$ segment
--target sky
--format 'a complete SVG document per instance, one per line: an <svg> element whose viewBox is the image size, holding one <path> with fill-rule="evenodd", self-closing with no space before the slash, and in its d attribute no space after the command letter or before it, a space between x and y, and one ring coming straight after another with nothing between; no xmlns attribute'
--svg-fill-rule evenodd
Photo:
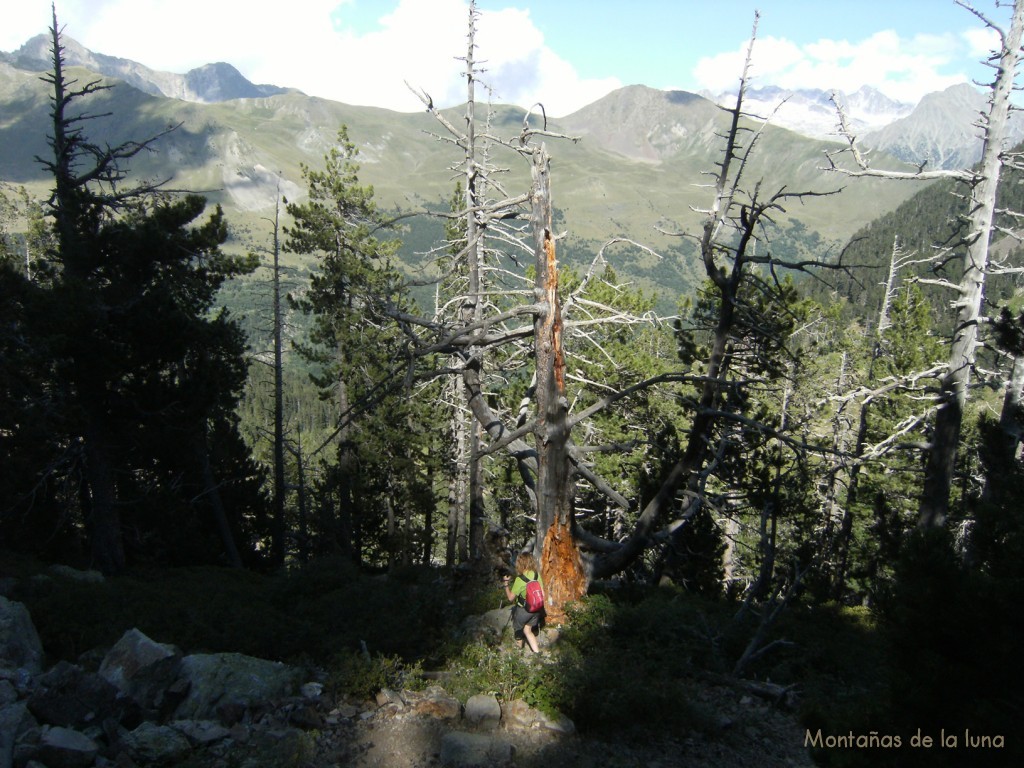
<svg viewBox="0 0 1024 768"><path fill-rule="evenodd" d="M529 107L541 102L550 116L565 116L620 87L637 83L662 90L721 91L736 87L757 11L760 15L753 53L753 86L834 89L850 93L867 84L900 101L915 103L924 95L963 82L991 80L991 70L981 64L998 38L976 15L948 0L480 0L476 55L485 71L479 79L491 89L493 101ZM442 108L465 102L464 65L468 0L286 0L280 3L245 0L56 0L57 15L65 34L97 53L134 60L153 69L181 73L210 62L227 61L253 82L298 88L308 94L349 104L375 106L408 112L423 109L410 87L424 91ZM0 11L0 50L10 52L51 26L51 0L9 0ZM992 0L972 0L975 8L1000 25L1010 12Z"/></svg>

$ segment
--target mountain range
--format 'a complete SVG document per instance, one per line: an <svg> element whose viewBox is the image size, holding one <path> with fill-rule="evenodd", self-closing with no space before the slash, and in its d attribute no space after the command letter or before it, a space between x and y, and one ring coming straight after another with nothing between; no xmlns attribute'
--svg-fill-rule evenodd
<svg viewBox="0 0 1024 768"><path fill-rule="evenodd" d="M88 111L99 116L87 124L92 140L112 144L153 135L175 124L177 128L159 141L155 152L136 158L131 170L134 176L167 181L169 187L199 191L225 207L239 242L264 237L278 192L294 200L303 194L301 166L319 167L343 123L360 151L360 181L372 184L381 205L402 212L442 208L455 186L456 149L435 137L442 130L431 115L348 105L306 95L295 89L251 83L229 63L210 64L183 74L154 71L139 63L95 53L64 36L66 65L123 84L92 96ZM604 241L627 236L663 255L625 248L612 260L619 271L645 285L683 290L700 276L690 241L664 232L693 232L709 199L705 177L718 160L726 115L707 95L629 85L546 127L573 137L579 141L548 140L553 160L553 198L566 234L560 251L568 261L588 262ZM825 152L838 146L825 130L829 94L811 91L789 92L766 88L749 93L748 110L766 115L780 103L746 172L752 185L762 179L763 189L843 193L803 198L779 212L772 248L797 252L837 250L854 232L918 191L918 185L866 179L851 180L823 170ZM985 96L966 85L928 96L913 110L867 88L843 98L867 144L876 148L876 163L898 168L900 160L938 165L963 162L975 151L970 127ZM0 180L43 192L48 181L35 157L45 156L49 95L39 75L49 70L49 37L37 36L16 51L0 55ZM521 108L498 105L490 115L491 131L517 137L525 116ZM413 263L441 227L428 225L410 218L405 260ZM527 164L512 157L498 162L511 164L505 189L524 190L530 176ZM463 107L445 111L456 123L464 117Z"/></svg>

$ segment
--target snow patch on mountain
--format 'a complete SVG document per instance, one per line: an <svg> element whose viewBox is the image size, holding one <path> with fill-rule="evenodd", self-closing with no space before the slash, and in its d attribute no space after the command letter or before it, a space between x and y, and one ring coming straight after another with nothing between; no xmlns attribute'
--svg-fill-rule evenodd
<svg viewBox="0 0 1024 768"><path fill-rule="evenodd" d="M813 138L836 139L838 130L838 118L832 92L818 89L786 89L775 86L748 89L745 96L744 108L747 113L770 120L773 124ZM874 88L864 86L852 94L834 92L843 108L851 128L857 134L877 130L908 115L913 111L914 105L893 100ZM713 94L705 91L701 94L722 106L735 106L736 90Z"/></svg>

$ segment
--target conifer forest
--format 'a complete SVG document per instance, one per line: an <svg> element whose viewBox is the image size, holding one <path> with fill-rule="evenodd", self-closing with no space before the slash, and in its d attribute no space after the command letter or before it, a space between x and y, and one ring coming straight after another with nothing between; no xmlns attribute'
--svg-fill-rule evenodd
<svg viewBox="0 0 1024 768"><path fill-rule="evenodd" d="M745 88L758 53L756 27L734 105L721 109L713 162L701 179L704 204L656 226L678 246L656 257L666 274L685 253L693 273L655 293L631 281L622 254L654 254L654 247L624 236L589 250L573 239L572 211L559 208L559 158L578 138L551 128L541 107L513 126L490 120L469 4L464 107L443 111L413 85L452 159L449 198L412 213L384 207L361 177L360 150L343 124L320 164L302 165L301 194L281 193L256 234L243 238L222 207L132 171L176 126L112 145L91 133L98 97L122 86L67 70L55 10L46 154L37 158L51 186L40 200L9 182L0 187L0 544L6 564L26 558L100 571L110 583L183 568L225 579L325 573L422 585L498 599L497 582L521 550L534 554L544 579L547 624L569 633L597 627L621 641L622 662L580 654L562 679L554 672L534 686L584 727L603 727L595 698L632 701L611 679L617 664L636 669L637 681L708 675L801 698L795 709L809 753L820 765L1009 765L1024 756L1024 674L1017 612L1024 603L1024 293L1021 288L1024 165L1007 138L1024 27L1024 1L1004 24L980 123L984 150L977 165L951 170L873 164L849 130L822 159L829 185L798 189L771 177L758 158L769 124L745 111ZM835 249L806 234L799 218L803 204L835 205L867 178L914 187L913 195ZM375 608L395 664L438 664L438 648L400 635L431 630L401 625L402 599ZM667 730L685 695L670 687L629 716ZM990 736L986 748L912 749L915 730ZM318 653L282 639L278 656Z"/></svg>

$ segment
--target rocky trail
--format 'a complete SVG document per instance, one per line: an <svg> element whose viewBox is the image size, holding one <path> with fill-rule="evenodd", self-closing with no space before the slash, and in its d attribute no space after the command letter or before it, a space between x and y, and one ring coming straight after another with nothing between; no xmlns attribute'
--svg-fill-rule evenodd
<svg viewBox="0 0 1024 768"><path fill-rule="evenodd" d="M804 733L791 713L728 684L694 684L696 703L711 721L684 733L645 735L580 733L567 717L550 717L519 700L505 701L488 692L460 701L445 689L443 675L423 690L381 690L369 700L338 699L325 693L324 677L316 672L235 653L183 655L177 648L157 642L133 628L111 648L91 654L75 663L62 661L45 668L43 649L26 607L0 595L0 768L139 768L179 766L183 768L465 768L472 766L519 768L570 766L725 768L752 765L768 768L813 765L804 747ZM526 663L543 665L558 664L557 632L544 632L544 652ZM508 638L500 644L501 653L522 654L522 650Z"/></svg>

